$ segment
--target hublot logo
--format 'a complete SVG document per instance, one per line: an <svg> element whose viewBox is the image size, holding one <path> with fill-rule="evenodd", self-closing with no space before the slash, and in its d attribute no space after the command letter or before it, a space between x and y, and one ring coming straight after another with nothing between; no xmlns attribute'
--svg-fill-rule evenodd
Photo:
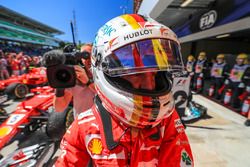
<svg viewBox="0 0 250 167"><path fill-rule="evenodd" d="M145 35L152 34L152 29L147 29L137 32L132 33L125 36L124 35L124 40L128 40L139 36L144 36Z"/></svg>

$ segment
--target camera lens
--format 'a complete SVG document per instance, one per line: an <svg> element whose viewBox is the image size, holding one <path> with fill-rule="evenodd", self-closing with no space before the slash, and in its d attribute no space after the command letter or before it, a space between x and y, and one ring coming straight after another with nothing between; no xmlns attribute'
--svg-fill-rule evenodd
<svg viewBox="0 0 250 167"><path fill-rule="evenodd" d="M85 51L83 52L82 53L82 58L86 59L85 60L90 58L90 53Z"/></svg>
<svg viewBox="0 0 250 167"><path fill-rule="evenodd" d="M72 77L69 71L64 69L61 69L57 71L56 74L56 79L61 82L69 82L72 78Z"/></svg>

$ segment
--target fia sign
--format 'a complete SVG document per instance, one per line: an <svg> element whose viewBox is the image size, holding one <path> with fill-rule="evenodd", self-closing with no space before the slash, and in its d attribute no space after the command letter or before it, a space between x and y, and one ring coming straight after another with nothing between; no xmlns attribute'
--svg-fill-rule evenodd
<svg viewBox="0 0 250 167"><path fill-rule="evenodd" d="M200 20L199 25L200 29L203 30L207 29L213 26L215 23L217 19L217 12L214 10L212 10L207 13L203 14Z"/></svg>

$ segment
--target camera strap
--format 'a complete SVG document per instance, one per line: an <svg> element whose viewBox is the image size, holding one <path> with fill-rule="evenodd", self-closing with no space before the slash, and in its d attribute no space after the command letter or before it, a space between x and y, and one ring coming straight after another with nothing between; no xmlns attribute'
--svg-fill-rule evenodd
<svg viewBox="0 0 250 167"><path fill-rule="evenodd" d="M118 142L114 141L112 127L111 117L109 112L105 109L101 103L101 99L96 94L94 101L97 106L97 111L99 114L101 118L103 129L104 134L106 143L108 149L111 150L118 146L119 144L119 140Z"/></svg>

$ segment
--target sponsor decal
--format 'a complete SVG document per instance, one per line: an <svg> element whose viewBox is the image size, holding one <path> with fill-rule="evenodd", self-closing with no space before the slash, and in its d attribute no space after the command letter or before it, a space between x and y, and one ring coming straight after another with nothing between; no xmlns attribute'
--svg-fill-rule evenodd
<svg viewBox="0 0 250 167"><path fill-rule="evenodd" d="M25 117L25 114L12 114L8 120L6 124L9 125L14 125L18 122L24 117Z"/></svg>
<svg viewBox="0 0 250 167"><path fill-rule="evenodd" d="M183 167L192 167L192 161L189 155L184 148L181 153L181 159L180 166Z"/></svg>
<svg viewBox="0 0 250 167"><path fill-rule="evenodd" d="M187 80L185 79L182 79L178 80L175 86L181 86L185 85L185 84Z"/></svg>
<svg viewBox="0 0 250 167"><path fill-rule="evenodd" d="M152 29L145 29L140 31L134 32L132 33L124 36L124 39L125 41L139 36L144 36L145 35L152 34Z"/></svg>
<svg viewBox="0 0 250 167"><path fill-rule="evenodd" d="M181 120L180 119L176 119L174 120L175 124L175 128L176 127L182 126Z"/></svg>
<svg viewBox="0 0 250 167"><path fill-rule="evenodd" d="M208 13L206 13L203 15L202 16L200 20L199 26L201 30L204 30L209 28L213 26L215 23L217 19L217 12L214 10L209 11Z"/></svg>
<svg viewBox="0 0 250 167"><path fill-rule="evenodd" d="M117 37L115 38L111 40L110 39L109 46L110 50L112 47L113 46L117 45L118 43L119 42L115 40L119 37Z"/></svg>
<svg viewBox="0 0 250 167"><path fill-rule="evenodd" d="M189 142L186 140L182 140L178 139L176 142L176 145L189 145Z"/></svg>
<svg viewBox="0 0 250 167"><path fill-rule="evenodd" d="M3 126L5 127L1 127L0 130L0 138L1 138L7 135L11 132L12 128L8 126Z"/></svg>
<svg viewBox="0 0 250 167"><path fill-rule="evenodd" d="M116 32L116 28L115 30L111 25L104 25L101 31L103 32L103 35L107 35L110 36L112 32Z"/></svg>
<svg viewBox="0 0 250 167"><path fill-rule="evenodd" d="M91 153L92 154L100 155L103 149L102 143L100 138L93 138L93 140L92 138L88 144L88 149Z"/></svg>
<svg viewBox="0 0 250 167"><path fill-rule="evenodd" d="M92 111L92 110L89 109L89 110L83 112L78 115L77 119L80 120L89 116L93 116L94 115Z"/></svg>
<svg viewBox="0 0 250 167"><path fill-rule="evenodd" d="M96 46L99 40L99 36L97 35L96 34L95 39L93 43L93 46Z"/></svg>
<svg viewBox="0 0 250 167"><path fill-rule="evenodd" d="M175 127L178 133L183 133L185 130L182 124L180 119L176 119L175 121L174 119L175 125Z"/></svg>
<svg viewBox="0 0 250 167"><path fill-rule="evenodd" d="M19 159L27 157L26 156L25 154L22 150L19 152L15 155L14 155L13 159L15 160L19 160Z"/></svg>
<svg viewBox="0 0 250 167"><path fill-rule="evenodd" d="M163 27L160 28L161 35L165 34L165 32L166 32L166 35L168 34L166 31L168 30L169 29L167 29Z"/></svg>

